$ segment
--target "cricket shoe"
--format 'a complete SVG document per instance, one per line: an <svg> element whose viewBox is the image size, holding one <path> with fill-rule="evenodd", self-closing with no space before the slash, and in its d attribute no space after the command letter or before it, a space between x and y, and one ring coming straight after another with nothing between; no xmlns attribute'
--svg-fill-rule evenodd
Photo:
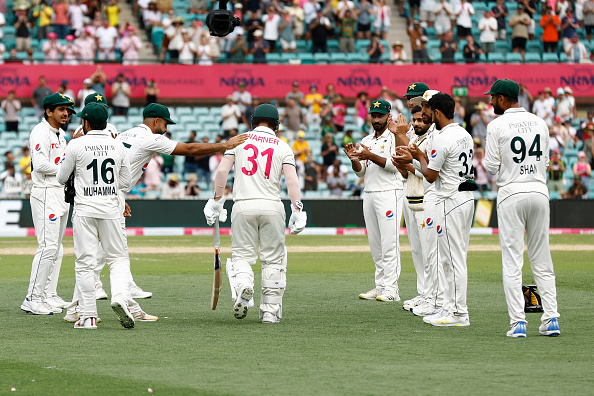
<svg viewBox="0 0 594 396"><path fill-rule="evenodd" d="M80 318L80 314L77 312L73 312L75 313L67 313L64 317L64 319L66 322L73 323L77 322ZM101 323L101 318L97 318L97 323Z"/></svg>
<svg viewBox="0 0 594 396"><path fill-rule="evenodd" d="M121 301L116 300L111 302L111 306L113 310L116 314L121 325L125 328L129 329L134 328L134 323L135 325L134 319L128 308L125 303Z"/></svg>
<svg viewBox="0 0 594 396"><path fill-rule="evenodd" d="M399 295L397 291L391 290L387 290L385 289L380 295L376 297L377 302L378 301L389 302L396 302L401 300Z"/></svg>
<svg viewBox="0 0 594 396"><path fill-rule="evenodd" d="M414 306L411 310L412 313L416 316L420 316L424 317L436 314L440 311L441 307L437 307L435 303L433 302L428 301L424 301Z"/></svg>
<svg viewBox="0 0 594 396"><path fill-rule="evenodd" d="M81 318L74 324L74 328L77 329L97 329L97 318L92 317L89 317L85 318Z"/></svg>
<svg viewBox="0 0 594 396"><path fill-rule="evenodd" d="M100 287L95 289L95 296L96 300L104 300L108 299L108 295L107 294L102 287Z"/></svg>
<svg viewBox="0 0 594 396"><path fill-rule="evenodd" d="M39 301L33 301L25 299L21 305L21 309L25 312L30 313L36 315L53 315L53 309L43 302Z"/></svg>
<svg viewBox="0 0 594 396"><path fill-rule="evenodd" d="M53 307L62 309L67 308L72 304L69 302L65 302L62 298L57 295L54 295L46 299L46 302Z"/></svg>
<svg viewBox="0 0 594 396"><path fill-rule="evenodd" d="M376 300L376 298L384 292L383 288L379 288L377 287L365 293L361 293L359 296L360 299L372 300Z"/></svg>
<svg viewBox="0 0 594 396"><path fill-rule="evenodd" d="M275 315L269 312L264 312L262 318L262 323L269 324L278 323L280 322L280 318L279 318Z"/></svg>
<svg viewBox="0 0 594 396"><path fill-rule="evenodd" d="M412 299L406 300L403 303L403 309L409 311L416 305L425 299L420 295L418 295Z"/></svg>
<svg viewBox="0 0 594 396"><path fill-rule="evenodd" d="M151 298L153 293L149 292L143 291L139 286L135 285L133 286L132 286L130 290L131 298L134 299L144 299Z"/></svg>
<svg viewBox="0 0 594 396"><path fill-rule="evenodd" d="M455 315L451 312L446 315L440 318L432 319L430 322L431 325L441 327L463 327L470 326L470 322L468 316L461 316Z"/></svg>
<svg viewBox="0 0 594 396"><path fill-rule="evenodd" d="M429 324L430 324L431 320L440 318L446 315L448 313L442 308L441 308L434 314L423 317L423 322Z"/></svg>
<svg viewBox="0 0 594 396"><path fill-rule="evenodd" d="M518 338L525 338L526 336L526 322L524 321L520 321L516 323L515 323L507 333L508 338L509 337Z"/></svg>
<svg viewBox="0 0 594 396"><path fill-rule="evenodd" d="M238 293L238 297L234 305L234 314L235 318L240 319L245 318L248 312L249 307L253 305L253 288L249 286L242 288L241 293ZM250 306L250 301L252 303Z"/></svg>
<svg viewBox="0 0 594 396"><path fill-rule="evenodd" d="M132 313L132 314L134 321L147 322L155 322L159 320L160 319L156 316L150 315L145 312L141 309L142 310Z"/></svg>
<svg viewBox="0 0 594 396"><path fill-rule="evenodd" d="M560 331L559 324L557 318L553 318L543 323L539 326L539 331L541 335L554 337L560 335Z"/></svg>

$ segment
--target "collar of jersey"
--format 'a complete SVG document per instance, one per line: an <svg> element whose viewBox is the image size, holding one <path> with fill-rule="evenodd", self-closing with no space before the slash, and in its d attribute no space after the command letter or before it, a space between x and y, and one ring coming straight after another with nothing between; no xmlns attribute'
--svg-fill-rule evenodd
<svg viewBox="0 0 594 396"><path fill-rule="evenodd" d="M446 129L452 126L459 126L459 124L454 122L452 123L447 125L443 128L437 131L440 133L441 133ZM435 130L437 130L436 128Z"/></svg>
<svg viewBox="0 0 594 396"><path fill-rule="evenodd" d="M391 133L387 127L386 130L378 137L375 136L375 132L374 130L374 135L372 135L372 139L379 139L383 137L385 137L386 133Z"/></svg>
<svg viewBox="0 0 594 396"><path fill-rule="evenodd" d="M522 107L520 107L516 108L515 107L507 109L504 113L513 113L522 112L526 112L526 110Z"/></svg>
<svg viewBox="0 0 594 396"><path fill-rule="evenodd" d="M144 129L146 131L152 134L152 130L145 124L142 123L138 125L138 128Z"/></svg>
<svg viewBox="0 0 594 396"><path fill-rule="evenodd" d="M92 130L86 133L88 134L85 135L110 135L106 128L105 130Z"/></svg>
<svg viewBox="0 0 594 396"><path fill-rule="evenodd" d="M270 134L274 136L276 136L276 135L273 130L267 127L262 126L258 126L252 131L255 132L260 132Z"/></svg>
<svg viewBox="0 0 594 396"><path fill-rule="evenodd" d="M54 133L59 134L60 130L60 128L54 128L45 118L41 121L49 128L50 131Z"/></svg>

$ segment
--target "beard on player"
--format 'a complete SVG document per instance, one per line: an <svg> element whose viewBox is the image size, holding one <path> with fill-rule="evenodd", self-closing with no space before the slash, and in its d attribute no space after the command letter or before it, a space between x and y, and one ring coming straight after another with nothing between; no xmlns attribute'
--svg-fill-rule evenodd
<svg viewBox="0 0 594 396"><path fill-rule="evenodd" d="M384 131L387 128L388 122L386 117L386 121L382 123L383 122L378 122L372 123L373 128L375 132L380 132Z"/></svg>

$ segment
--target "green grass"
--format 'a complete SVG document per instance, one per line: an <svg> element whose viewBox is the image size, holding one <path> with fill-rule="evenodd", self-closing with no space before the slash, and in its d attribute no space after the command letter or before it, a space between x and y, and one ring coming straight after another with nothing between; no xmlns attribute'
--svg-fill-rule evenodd
<svg viewBox="0 0 594 396"><path fill-rule="evenodd" d="M132 270L139 285L155 294L152 299L139 301L146 311L161 317L158 323L138 323L133 331L122 329L106 301L98 301L98 311L103 320L97 331L76 331L58 315L44 317L28 315L19 310L28 282L32 256L0 256L0 395L15 387L18 393L46 395L92 394L111 395L146 394L149 387L157 394L180 395L251 395L274 394L319 395L357 395L502 394L523 392L555 394L592 394L592 330L594 298L591 251L554 251L553 255L557 276L561 337L553 338L538 336L539 314L529 314L527 339L507 339L508 319L501 278L499 252L469 252L469 302L471 326L467 328L433 328L394 304L359 300L356 295L373 287L373 265L369 253L293 253L289 255L288 285L284 301L282 322L278 325L261 325L256 307L244 320L234 320L227 281L216 312L209 309L212 276L212 254L161 254L132 256ZM129 246L211 246L211 237L129 237ZM288 245L300 246L323 245L367 245L365 236L325 237L287 237ZM409 253L404 252L400 285L402 298L414 297L416 281ZM59 290L64 299L72 296L74 256L65 256ZM594 245L594 236L551 236L551 243ZM0 247L35 247L35 240L30 238L0 239ZM497 244L497 236L472 236L472 244ZM524 284L534 282L526 263ZM223 245L229 247L229 238L223 238ZM108 270L103 278L108 287ZM72 246L71 238L64 245Z"/></svg>

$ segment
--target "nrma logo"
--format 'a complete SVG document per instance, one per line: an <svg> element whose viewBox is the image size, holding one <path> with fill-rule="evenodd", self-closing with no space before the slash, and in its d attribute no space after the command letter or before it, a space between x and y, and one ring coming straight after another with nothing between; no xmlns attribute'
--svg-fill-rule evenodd
<svg viewBox="0 0 594 396"><path fill-rule="evenodd" d="M230 87L233 88L237 87L241 83L246 84L246 88L265 87L266 85L264 79L260 77L256 77L248 76L244 77L238 76L234 76L230 77L221 77L219 83L220 86Z"/></svg>
<svg viewBox="0 0 594 396"><path fill-rule="evenodd" d="M132 77L126 77L125 80L131 87L133 89L139 87L145 87L148 85L147 80L145 77L138 77L134 76ZM117 80L117 76L116 78L108 79L108 84L112 84ZM124 72L123 72L125 75L130 73Z"/></svg>
<svg viewBox="0 0 594 396"><path fill-rule="evenodd" d="M454 86L468 87L472 90L480 90L486 88L490 88L493 83L498 80L497 76L491 76L487 75L481 70L475 70L477 71L471 69L468 75L464 76L454 76Z"/></svg>
<svg viewBox="0 0 594 396"><path fill-rule="evenodd" d="M19 76L19 70L10 68L12 69L6 69L2 72L0 72L0 87L3 87L0 91L4 91L5 88L8 93L8 90L13 90L19 87L27 86L26 87L31 85L28 77L24 76ZM1 94L4 96L6 94Z"/></svg>
<svg viewBox="0 0 594 396"><path fill-rule="evenodd" d="M573 75L560 76L560 86L570 86L574 90L578 92L591 92L594 87L594 75L592 75L591 71L587 69L577 69Z"/></svg>
<svg viewBox="0 0 594 396"><path fill-rule="evenodd" d="M347 76L338 76L336 84L337 88L344 88L349 89L357 92L370 89L374 87L379 87L383 86L380 76L373 76L369 75L367 71L363 70L359 71L355 70L353 73Z"/></svg>

